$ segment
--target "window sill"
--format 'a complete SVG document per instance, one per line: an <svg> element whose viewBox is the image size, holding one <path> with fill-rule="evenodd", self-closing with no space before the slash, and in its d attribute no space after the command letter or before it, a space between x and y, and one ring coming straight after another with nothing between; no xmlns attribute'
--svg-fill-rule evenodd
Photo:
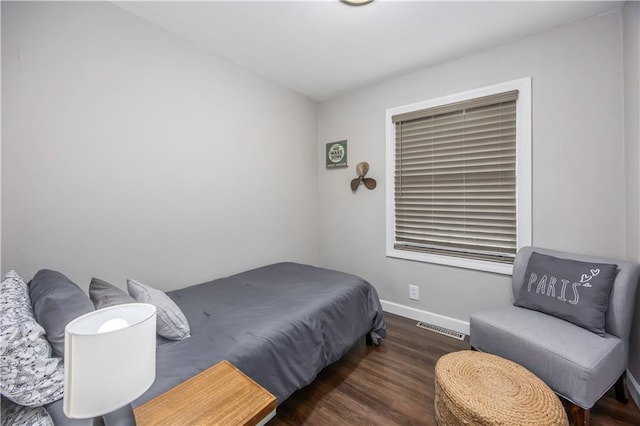
<svg viewBox="0 0 640 426"><path fill-rule="evenodd" d="M481 260L468 259L432 254L421 253L394 249L388 249L386 255L388 257L409 260L455 267L507 275L512 275L513 271L513 265L509 264L499 263Z"/></svg>

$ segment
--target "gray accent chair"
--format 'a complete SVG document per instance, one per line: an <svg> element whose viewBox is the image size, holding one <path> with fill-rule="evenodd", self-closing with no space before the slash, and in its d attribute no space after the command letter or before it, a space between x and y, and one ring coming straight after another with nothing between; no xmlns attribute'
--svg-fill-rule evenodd
<svg viewBox="0 0 640 426"><path fill-rule="evenodd" d="M470 316L470 343L473 349L498 355L524 366L540 378L559 395L570 402L574 425L589 425L589 409L613 386L617 400L627 402L624 386L624 376L627 364L630 331L635 301L635 293L640 276L640 263L582 255L540 248L524 247L519 250L515 260L512 278L512 290L515 298L525 278L525 273L532 251L561 258L602 263L611 263L619 266L611 292L605 319L605 337L600 336L564 320L536 311L512 305L476 312Z"/></svg>

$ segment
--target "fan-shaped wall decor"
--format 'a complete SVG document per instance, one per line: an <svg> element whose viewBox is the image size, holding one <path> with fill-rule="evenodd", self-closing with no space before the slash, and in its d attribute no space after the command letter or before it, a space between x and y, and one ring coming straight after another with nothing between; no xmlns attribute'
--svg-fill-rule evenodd
<svg viewBox="0 0 640 426"><path fill-rule="evenodd" d="M369 170L369 164L366 162L361 162L356 165L356 172L358 177L352 180L350 184L352 191L356 191L358 188L362 181L367 189L372 190L376 188L377 184L375 179L365 177Z"/></svg>

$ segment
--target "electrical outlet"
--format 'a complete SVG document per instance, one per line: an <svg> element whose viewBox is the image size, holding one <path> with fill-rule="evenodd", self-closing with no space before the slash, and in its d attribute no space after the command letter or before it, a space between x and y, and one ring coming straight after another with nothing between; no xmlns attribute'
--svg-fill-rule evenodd
<svg viewBox="0 0 640 426"><path fill-rule="evenodd" d="M409 298L412 300L419 300L419 287L416 285L409 285Z"/></svg>

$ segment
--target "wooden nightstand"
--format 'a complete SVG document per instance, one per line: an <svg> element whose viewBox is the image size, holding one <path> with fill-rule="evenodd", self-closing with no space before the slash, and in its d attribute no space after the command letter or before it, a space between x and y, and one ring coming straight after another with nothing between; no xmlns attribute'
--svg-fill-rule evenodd
<svg viewBox="0 0 640 426"><path fill-rule="evenodd" d="M227 361L224 360L133 410L139 426L153 425L263 425L275 415L276 407L276 398Z"/></svg>

